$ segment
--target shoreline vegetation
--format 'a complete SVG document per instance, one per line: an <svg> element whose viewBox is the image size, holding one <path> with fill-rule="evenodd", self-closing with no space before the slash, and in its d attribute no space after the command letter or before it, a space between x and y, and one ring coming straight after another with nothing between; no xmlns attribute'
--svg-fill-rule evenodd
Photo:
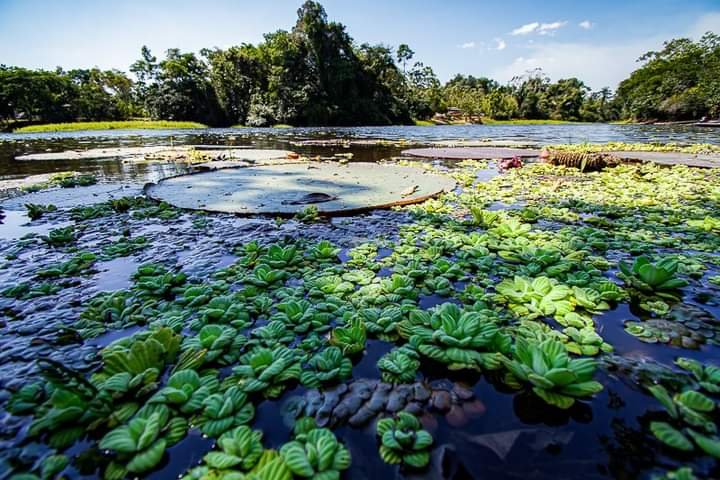
<svg viewBox="0 0 720 480"><path fill-rule="evenodd" d="M203 129L209 127L201 123L189 121L147 120L127 120L125 121L102 121L53 123L24 126L13 130L13 133L33 133L54 132L73 131L96 130L163 129Z"/></svg>
<svg viewBox="0 0 720 480"><path fill-rule="evenodd" d="M696 41L687 38L673 39L640 58L638 68L613 91L607 87L594 91L580 78L551 79L540 69L530 70L504 84L483 76L458 74L443 83L430 66L416 60L415 53L407 44L391 45L361 43L353 39L343 24L330 19L320 3L307 0L297 10L297 20L291 28L268 33L260 43L185 52L173 47L157 57L144 45L139 58L127 71L91 69L39 70L0 65L0 126L6 129L21 125L73 122L77 119L92 121L119 121L136 118L168 119L197 122L214 127L245 125L253 127L308 126L413 125L415 121L449 124L482 118L484 124L561 124L567 122L677 122L720 117L720 35L709 32ZM20 132L44 131L33 126Z"/></svg>
<svg viewBox="0 0 720 480"><path fill-rule="evenodd" d="M185 121L151 120L129 120L127 121L103 121L81 122L69 122L28 125L10 130L14 133L34 133L111 130L175 129L201 129L212 128L199 122ZM458 126L481 125L497 126L512 125L569 125L603 123L614 125L622 125L673 124L673 122L652 123L644 122L635 122L627 120L608 122L588 122L545 119L514 119L498 120L484 117L480 123L462 121L442 122L430 120L414 120L412 126ZM296 128L296 126L287 124L276 124L269 127L275 129L287 129ZM234 129L253 128L249 126L239 124L228 127ZM687 122L678 122L682 124Z"/></svg>

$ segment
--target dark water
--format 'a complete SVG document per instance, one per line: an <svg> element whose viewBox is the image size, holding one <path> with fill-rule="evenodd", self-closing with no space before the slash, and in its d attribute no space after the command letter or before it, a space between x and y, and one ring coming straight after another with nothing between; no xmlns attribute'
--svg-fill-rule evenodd
<svg viewBox="0 0 720 480"><path fill-rule="evenodd" d="M663 418L659 404L632 381L609 372L598 373L598 379L606 388L591 401L580 401L567 411L548 406L532 394L512 392L493 374L458 374L441 367L424 364L420 372L426 382L444 384L461 383L474 391L475 397L468 408L443 415L425 415L421 420L434 437L434 459L441 468L416 475L379 461L374 428L341 427L333 431L351 450L353 463L343 478L362 479L394 478L402 474L408 478L547 479L650 478L651 474L693 462L698 478L720 478L717 462L668 451L648 434L648 422ZM291 145L294 140L342 137L348 138L402 140L419 143L451 139L485 139L548 142L599 142L614 141L637 142L720 143L720 131L681 126L589 125L408 127L325 129L225 129L169 131L117 131L14 135L0 133L0 179L54 171L73 170L96 173L109 180L153 180L176 172L179 166L155 164L124 164L116 160L71 162L19 162L12 159L18 154L99 147L182 144L252 145L257 148L286 148L310 155L352 152L355 160L376 161L399 154L403 147L394 146L316 147ZM716 363L720 357L719 347L702 347L698 352L644 343L624 332L623 321L637 319L640 312L625 303L596 319L602 336L615 347L617 354L630 358L649 358L670 366L677 356L686 356ZM162 466L150 476L156 479L175 478L194 466L214 444L194 429L184 440L170 449ZM276 399L259 402L252 426L263 431L265 447L278 448L290 438L290 427L281 419L280 406L287 398L303 394L303 387L296 387ZM125 258L99 264L95 280L98 291L125 288L137 264ZM387 342L369 341L365 354L354 363L353 378L378 378L377 360L393 347ZM15 239L27 233L46 233L47 225L27 226L27 217L10 212L0 236ZM139 326L95 338L94 345L104 345L138 331ZM437 295L425 295L419 300L422 308L458 300ZM220 259L217 269L232 262L236 258L228 254ZM383 258L392 252L381 248L377 258ZM76 445L72 453L82 452L88 445ZM91 479L98 474L91 467L87 476ZM705 307L718 317L718 307ZM66 472L72 477L81 478L79 472ZM504 208L508 205L494 204L491 209ZM347 248L339 256L347 261ZM166 226L147 226L148 231Z"/></svg>
<svg viewBox="0 0 720 480"><path fill-rule="evenodd" d="M200 144L239 145L251 145L257 148L286 148L310 155L325 155L341 152L352 152L355 160L375 161L399 154L402 148L383 146L345 148L341 147L293 146L290 142L311 139L345 138L350 139L378 139L424 143L445 140L483 140L522 141L544 143L593 143L615 141L632 142L720 143L720 130L680 125L652 126L646 125L575 124L565 125L475 125L422 127L408 126L378 127L259 129L122 130L22 134L0 133L0 179L43 173L71 170L98 174L111 180L130 179L154 180L177 172L177 167L157 164L124 164L116 160L88 161L17 162L13 160L15 156L28 153L117 146Z"/></svg>

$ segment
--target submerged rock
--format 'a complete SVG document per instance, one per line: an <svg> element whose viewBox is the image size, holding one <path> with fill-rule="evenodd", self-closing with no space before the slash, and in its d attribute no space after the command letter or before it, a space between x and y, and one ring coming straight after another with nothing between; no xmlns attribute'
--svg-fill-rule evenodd
<svg viewBox="0 0 720 480"><path fill-rule="evenodd" d="M447 419L450 423L465 423L469 417L484 413L484 405L475 399L472 391L462 386L453 384L431 387L422 383L394 385L371 379L358 379L349 384L342 384L329 389L308 391L301 397L293 397L285 402L283 406L284 417L296 418L304 415L314 417L318 425L332 427L347 423L354 427L362 427L379 416L405 411L418 415L429 409L448 414Z"/></svg>

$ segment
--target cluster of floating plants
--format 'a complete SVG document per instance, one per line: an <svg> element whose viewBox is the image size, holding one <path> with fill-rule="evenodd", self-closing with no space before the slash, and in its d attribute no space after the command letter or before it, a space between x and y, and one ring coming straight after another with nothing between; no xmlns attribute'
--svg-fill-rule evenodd
<svg viewBox="0 0 720 480"><path fill-rule="evenodd" d="M253 241L233 246L237 261L201 279L159 259L139 266L128 289L94 295L66 327L85 340L133 326L130 334L100 349L91 375L51 360L38 361L38 377L11 393L5 408L17 417L27 417L28 429L2 464L27 478L50 478L68 469L111 479L134 478L161 469L169 450L197 431L214 440L199 464L182 473L183 478L247 478L251 479L338 478L353 464L349 448L332 429L345 423L353 427L371 424L379 458L403 472L426 469L436 442L421 418L442 413L453 426L480 412L471 388L429 386L430 371L489 378L503 392L532 400L539 408L561 413L592 402L604 388L602 359L618 348L605 335L604 315L620 306L629 306L622 336L676 345L682 385L656 377L646 387L648 403L660 410L646 426L647 433L689 467L668 473L666 478L691 478L701 458L720 458L716 399L720 390L720 368L683 357L683 351L713 344L719 338L720 322L696 300L718 297L720 177L717 173L683 167L665 168L649 165L624 165L594 173L536 163L514 170L485 183L474 180L483 162L465 162L450 174L462 181L463 189L403 210L411 218L394 235L345 249L330 240ZM146 237L125 235L83 251L74 246L94 220L117 215L119 219L176 221L183 213L166 204L139 199L121 199L70 211L75 225L53 229L36 246L71 256L37 270L36 279L3 290L2 295L23 300L55 294L62 278L91 274L95 261L133 255L153 246ZM268 446L255 424L259 405L279 399L286 403L282 416L293 432L284 444ZM376 379L358 379L357 369L371 346L387 346L375 363ZM40 455L15 455L23 446L43 444ZM28 205L32 218L55 213L55 209ZM304 222L323 222L310 210L297 217ZM93 462L78 462L77 444ZM207 217L197 217L194 228L205 228Z"/></svg>

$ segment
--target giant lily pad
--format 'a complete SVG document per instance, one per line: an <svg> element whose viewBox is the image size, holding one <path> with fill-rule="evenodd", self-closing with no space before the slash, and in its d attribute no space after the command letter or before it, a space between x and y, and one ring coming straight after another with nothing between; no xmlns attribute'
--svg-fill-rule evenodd
<svg viewBox="0 0 720 480"><path fill-rule="evenodd" d="M429 158L452 159L500 159L516 157L527 158L534 158L539 156L540 150L519 148L504 148L491 146L489 147L467 147L427 148L411 149L405 150L401 153L406 156Z"/></svg>
<svg viewBox="0 0 720 480"><path fill-rule="evenodd" d="M293 152L285 150L259 149L244 148L235 146L182 145L176 146L117 147L80 150L71 150L59 152L48 152L28 154L15 157L16 160L25 161L85 160L104 160L113 159L138 160L179 161L205 162L215 160L242 160L252 162L275 159L283 159Z"/></svg>
<svg viewBox="0 0 720 480"><path fill-rule="evenodd" d="M720 168L720 154L698 154L671 152L652 152L630 151L613 151L612 154L624 160L629 160L651 162L666 165L685 165L693 167L708 168Z"/></svg>
<svg viewBox="0 0 720 480"><path fill-rule="evenodd" d="M369 163L354 163L343 165L332 163L312 164L304 163L217 170L169 178L147 188L146 193L152 198L165 201L177 207L231 213L254 214L292 214L309 206L314 206L323 214L355 212L420 202L442 192L451 191L455 186L455 181L445 176L427 173L420 168Z"/></svg>

